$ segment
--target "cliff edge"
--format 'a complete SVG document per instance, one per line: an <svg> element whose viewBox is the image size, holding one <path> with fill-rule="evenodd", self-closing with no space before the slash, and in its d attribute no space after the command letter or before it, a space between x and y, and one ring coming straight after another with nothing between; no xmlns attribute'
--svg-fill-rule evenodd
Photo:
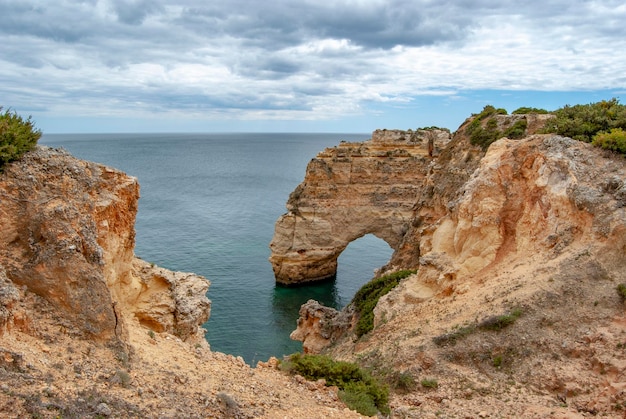
<svg viewBox="0 0 626 419"><path fill-rule="evenodd" d="M134 225L140 188L136 179L109 167L76 159L63 150L39 147L4 167L0 180L0 416L8 418L38 417L42 418L165 417L299 418L320 417L360 417L338 401L337 391L318 384L299 381L276 370L276 359L251 369L239 358L210 351L201 326L209 319L210 303L206 296L210 281L195 274L169 271L141 260L134 256Z"/></svg>
<svg viewBox="0 0 626 419"><path fill-rule="evenodd" d="M356 361L383 375L396 390L391 404L398 417L423 417L438 414L454 417L583 417L594 414L622 418L626 409L626 310L616 287L626 282L626 166L624 157L557 135L532 133L542 124L536 123L518 139L502 138L484 149L471 144L467 129L474 119L468 119L436 158L426 162L427 169L416 167L414 205L405 230L386 270L413 269L417 271L379 299L373 311L373 331L359 337L354 331L361 314L352 304L340 313L312 301L302 306L298 327L291 337L303 341L305 351L327 353L339 358ZM494 123L507 127L523 116L494 115Z"/></svg>

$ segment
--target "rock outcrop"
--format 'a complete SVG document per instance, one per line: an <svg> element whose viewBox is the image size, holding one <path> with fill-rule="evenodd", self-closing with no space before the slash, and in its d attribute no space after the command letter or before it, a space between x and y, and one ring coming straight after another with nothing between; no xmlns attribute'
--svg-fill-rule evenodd
<svg viewBox="0 0 626 419"><path fill-rule="evenodd" d="M390 376L437 377L439 388L428 396L417 390L395 397L396 413L410 417L414 406L420 406L420 414L442 412L452 417L503 415L513 417L562 417L601 413L620 418L626 398L625 353L626 310L615 288L626 281L626 165L624 157L581 142L551 134L529 134L518 140L500 139L484 150L470 144L466 131L472 117L457 132L418 182L413 216L389 263L393 266L419 269L378 301L374 310L374 330L359 340L352 331L327 339L327 331L344 326L349 309L334 314L318 307L312 312L303 310L294 337L311 343L308 350L328 353L336 357L360 361L374 369L384 368ZM505 126L517 116L496 115L497 123ZM507 394L505 402L497 395Z"/></svg>
<svg viewBox="0 0 626 419"><path fill-rule="evenodd" d="M351 242L367 234L372 234L386 241L392 249L398 250L414 216L414 206L420 193L422 184L427 174L430 161L450 140L450 132L443 130L434 129L416 131L378 130L373 133L371 140L361 143L342 142L339 146L325 150L309 163L304 182L290 195L287 205L288 212L277 221L274 236L270 244L271 252L270 260L278 283L286 285L298 284L330 278L336 274L338 256Z"/></svg>
<svg viewBox="0 0 626 419"><path fill-rule="evenodd" d="M306 353L318 354L325 348L333 344L347 332L353 325L353 313L348 310L341 311L325 306L314 300L310 300L301 306L297 323L297 329L290 334L291 339L303 342L303 352Z"/></svg>
<svg viewBox="0 0 626 419"><path fill-rule="evenodd" d="M194 274L168 271L134 257L134 225L139 189L136 179L108 167L75 159L66 152L41 147L4 167L0 179L0 417L83 418L107 417L126 418L149 417L264 418L360 418L340 401L336 389L294 378L278 371L276 358L251 369L241 358L210 351L201 326L208 318L211 305L205 294L210 282Z"/></svg>
<svg viewBox="0 0 626 419"><path fill-rule="evenodd" d="M139 195L139 186L136 179L114 169L101 165L76 159L64 151L40 147L18 161L6 166L0 178L0 272L6 275L2 317L5 324L10 316L11 286L22 286L53 304L71 324L72 333L105 341L113 339L126 342L125 319L136 316L146 325L160 331L175 332L183 338L203 333L200 327L209 317L210 301L205 297L209 281L196 275L173 273L138 261L134 255L135 220Z"/></svg>

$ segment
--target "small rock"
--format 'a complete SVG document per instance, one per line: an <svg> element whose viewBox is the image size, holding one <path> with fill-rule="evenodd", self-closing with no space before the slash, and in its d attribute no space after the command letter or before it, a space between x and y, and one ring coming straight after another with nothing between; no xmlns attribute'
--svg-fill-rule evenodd
<svg viewBox="0 0 626 419"><path fill-rule="evenodd" d="M107 417L111 415L112 413L112 411L109 406L105 403L100 403L96 408L96 414L105 416Z"/></svg>

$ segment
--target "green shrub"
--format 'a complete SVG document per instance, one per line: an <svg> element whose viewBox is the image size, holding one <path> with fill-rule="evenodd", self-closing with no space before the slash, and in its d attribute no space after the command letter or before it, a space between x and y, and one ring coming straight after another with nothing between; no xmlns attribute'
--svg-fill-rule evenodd
<svg viewBox="0 0 626 419"><path fill-rule="evenodd" d="M492 362L492 363L495 368L499 368L501 367L503 363L503 359L502 355L497 355L493 357Z"/></svg>
<svg viewBox="0 0 626 419"><path fill-rule="evenodd" d="M622 301L626 301L626 284L622 283L620 283L617 287L617 291L620 296L622 299Z"/></svg>
<svg viewBox="0 0 626 419"><path fill-rule="evenodd" d="M491 105L486 105L480 113L475 115L473 120L467 127L466 132L469 136L471 145L480 145L485 151L491 143L502 137L502 133L497 128L497 120L493 118L489 119L488 118L498 115L506 115L507 111L501 108L497 109ZM482 122L486 119L488 119L485 127L483 129Z"/></svg>
<svg viewBox="0 0 626 419"><path fill-rule="evenodd" d="M490 116L498 114L505 115L507 115L507 111L505 109L501 108L495 108L494 106L490 105L486 105L480 113L475 115L477 119L482 120Z"/></svg>
<svg viewBox="0 0 626 419"><path fill-rule="evenodd" d="M427 131L436 130L440 130L450 132L450 129L444 127L432 126L427 126L423 127L420 127L416 129L417 131L422 130Z"/></svg>
<svg viewBox="0 0 626 419"><path fill-rule="evenodd" d="M477 327L474 325L469 325L467 326L461 327L449 333L437 336L433 338L433 342L438 346L443 346L449 344L455 345L458 340L475 332Z"/></svg>
<svg viewBox="0 0 626 419"><path fill-rule="evenodd" d="M345 389L338 392L338 396L347 406L361 414L368 416L375 416L379 412L373 400L361 386L354 384L348 384Z"/></svg>
<svg viewBox="0 0 626 419"><path fill-rule="evenodd" d="M415 270L402 270L372 280L359 289L355 295L351 303L359 314L359 319L357 323L355 334L359 337L374 329L374 316L373 311L379 299L390 291L399 284L401 280L415 273Z"/></svg>
<svg viewBox="0 0 626 419"><path fill-rule="evenodd" d="M607 132L603 131L595 135L592 140L592 144L599 147L624 154L626 154L626 132L621 128L614 128Z"/></svg>
<svg viewBox="0 0 626 419"><path fill-rule="evenodd" d="M458 340L467 336L475 332L480 329L498 331L503 329L513 324L523 313L521 309L515 308L510 313L502 315L488 317L479 323L467 325L445 334L437 336L432 339L437 346L443 346L449 344L453 345L457 343Z"/></svg>
<svg viewBox="0 0 626 419"><path fill-rule="evenodd" d="M487 330L501 330L511 325L521 316L522 312L520 309L514 309L508 314L496 316L489 317L481 322L478 326L479 328Z"/></svg>
<svg viewBox="0 0 626 419"><path fill-rule="evenodd" d="M403 392L408 392L414 389L416 385L416 380L410 372L398 372L393 375L393 386L394 388Z"/></svg>
<svg viewBox="0 0 626 419"><path fill-rule="evenodd" d="M526 132L527 126L527 119L521 119L516 121L512 126L505 130L502 136L506 137L510 139L515 139L522 138Z"/></svg>
<svg viewBox="0 0 626 419"><path fill-rule="evenodd" d="M546 114L550 113L547 110L539 108L529 107L521 107L512 112L512 114Z"/></svg>
<svg viewBox="0 0 626 419"><path fill-rule="evenodd" d="M1 112L3 108L0 106L0 171L5 164L18 159L25 153L33 149L42 134L40 130L36 129L30 117L24 119L13 111L9 110Z"/></svg>
<svg viewBox="0 0 626 419"><path fill-rule="evenodd" d="M438 383L436 379L422 379L421 381L421 385L425 388L433 389L438 387Z"/></svg>
<svg viewBox="0 0 626 419"><path fill-rule="evenodd" d="M620 104L618 99L614 98L607 101L605 100L595 103L584 105L565 106L553 112L555 118L548 120L543 130L544 133L554 133L585 142L591 142L594 136L601 132L608 132L615 128L619 128L626 129L626 106Z"/></svg>
<svg viewBox="0 0 626 419"><path fill-rule="evenodd" d="M389 397L389 391L387 387L381 384L368 372L364 370L356 364L343 361L336 361L327 356L295 353L291 355L281 364L281 368L290 372L299 374L310 380L325 379L327 385L338 387L341 400L349 407L362 414L370 416L374 415L379 411L385 414L389 413L388 401Z"/></svg>

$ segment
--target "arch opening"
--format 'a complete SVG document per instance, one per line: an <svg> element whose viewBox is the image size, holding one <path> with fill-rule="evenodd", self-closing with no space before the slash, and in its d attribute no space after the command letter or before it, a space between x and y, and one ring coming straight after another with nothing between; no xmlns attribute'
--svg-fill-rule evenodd
<svg viewBox="0 0 626 419"><path fill-rule="evenodd" d="M372 234L367 234L357 239L351 241L338 257L336 280L336 290L338 298L338 302L341 307L346 306L352 299L355 294L362 286L373 278L376 270L388 263L393 253L393 250L388 243Z"/></svg>

